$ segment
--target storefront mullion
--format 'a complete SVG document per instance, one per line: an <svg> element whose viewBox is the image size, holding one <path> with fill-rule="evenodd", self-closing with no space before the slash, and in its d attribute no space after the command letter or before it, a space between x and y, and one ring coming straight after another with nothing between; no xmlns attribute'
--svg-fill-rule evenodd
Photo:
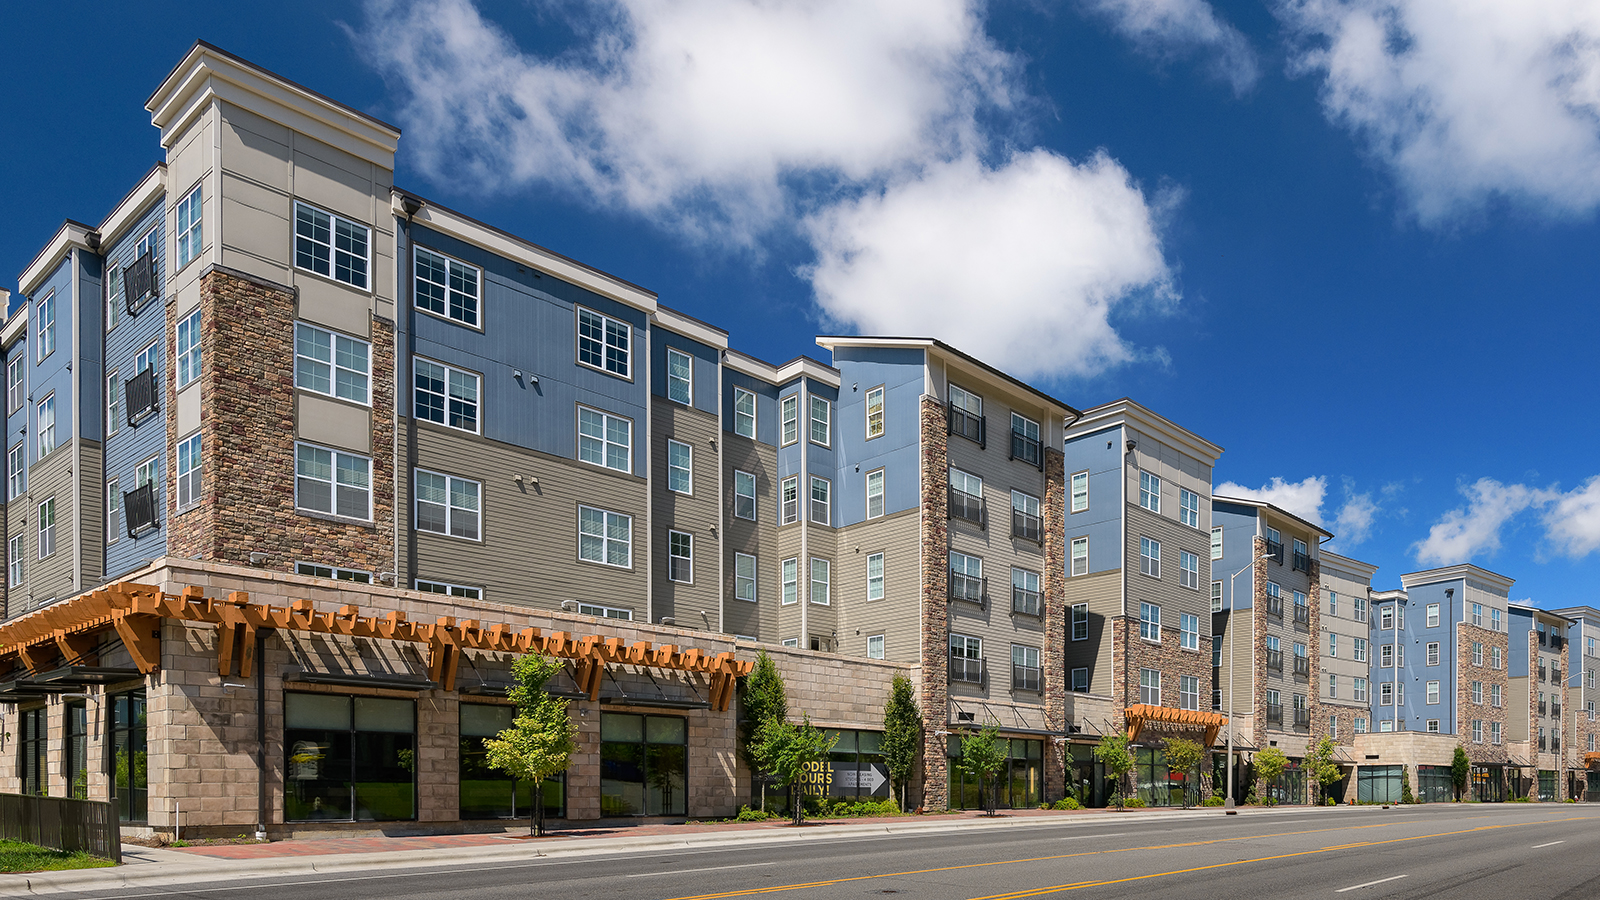
<svg viewBox="0 0 1600 900"><path fill-rule="evenodd" d="M961 769L962 745L960 737L954 735L947 741L947 754L951 762L949 778L951 809L984 809L992 801L1002 808L1025 808L1037 806L1041 799L1043 742L1039 740L997 738L1007 755L1006 761L991 783L986 784L984 793L980 796L978 776Z"/></svg>
<svg viewBox="0 0 1600 900"><path fill-rule="evenodd" d="M616 713L601 713L601 812L603 816L684 816L687 808L687 719L681 717Z"/></svg>
<svg viewBox="0 0 1600 900"><path fill-rule="evenodd" d="M416 819L415 701L399 699L285 692L285 816L288 821L388 821Z"/></svg>
<svg viewBox="0 0 1600 900"><path fill-rule="evenodd" d="M133 823L148 822L148 768L146 691L136 690L112 695L109 706L110 720L110 739L108 746L114 773L114 787L121 821Z"/></svg>
<svg viewBox="0 0 1600 900"><path fill-rule="evenodd" d="M512 706L462 703L460 707L459 767L460 815L462 819L529 818L533 795L531 782L514 779L488 765L485 741L496 736L511 726L516 711ZM566 778L564 772L547 779L541 787L546 818L565 817L565 796Z"/></svg>
<svg viewBox="0 0 1600 900"><path fill-rule="evenodd" d="M48 791L48 780L46 776L47 740L47 711L43 706L35 709L21 711L19 715L18 769L22 793L33 795L46 795Z"/></svg>

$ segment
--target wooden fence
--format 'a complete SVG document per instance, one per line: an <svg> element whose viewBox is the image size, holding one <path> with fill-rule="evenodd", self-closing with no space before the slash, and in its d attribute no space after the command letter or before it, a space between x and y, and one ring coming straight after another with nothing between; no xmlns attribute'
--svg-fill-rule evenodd
<svg viewBox="0 0 1600 900"><path fill-rule="evenodd" d="M0 838L16 840L65 851L83 851L121 864L120 829L117 806L114 802L0 793Z"/></svg>

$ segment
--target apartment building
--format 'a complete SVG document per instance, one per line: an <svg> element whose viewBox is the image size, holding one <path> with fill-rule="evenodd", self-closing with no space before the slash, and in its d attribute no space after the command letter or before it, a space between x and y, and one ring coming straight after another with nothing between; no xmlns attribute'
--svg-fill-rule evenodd
<svg viewBox="0 0 1600 900"><path fill-rule="evenodd" d="M1369 732L1371 725L1371 636L1368 621L1372 578L1378 567L1324 550L1320 555L1321 589L1322 600L1317 654L1322 677L1318 682L1319 700L1326 729L1323 733L1345 747L1352 746L1355 734ZM1341 762L1354 762L1347 757Z"/></svg>
<svg viewBox="0 0 1600 900"><path fill-rule="evenodd" d="M1570 673L1568 629L1572 622L1564 616L1513 602L1508 610L1508 689L1507 730L1508 750L1517 769L1513 776L1514 796L1528 796L1547 801L1567 799L1569 786L1567 758L1572 711L1567 705L1566 673Z"/></svg>
<svg viewBox="0 0 1600 900"><path fill-rule="evenodd" d="M1590 801L1600 800L1600 731L1600 720L1596 711L1600 697L1596 674L1600 669L1600 611L1590 606L1575 606L1554 610L1554 614L1566 618L1572 623L1567 630L1569 668L1566 675L1566 703L1570 711L1570 731L1564 735L1564 761L1568 769L1568 796Z"/></svg>

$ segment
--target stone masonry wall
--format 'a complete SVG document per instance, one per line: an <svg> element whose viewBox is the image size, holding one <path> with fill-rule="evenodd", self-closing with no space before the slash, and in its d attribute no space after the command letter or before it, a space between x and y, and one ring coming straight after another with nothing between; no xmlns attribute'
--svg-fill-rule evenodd
<svg viewBox="0 0 1600 900"><path fill-rule="evenodd" d="M1160 707L1180 708L1180 676L1191 676L1199 679L1200 709L1207 710L1210 699L1208 685L1212 673L1209 640L1202 640L1200 651L1181 649L1181 629L1174 624L1163 623L1160 642L1154 643L1143 639L1139 633L1140 623L1136 617L1126 616L1117 620L1114 626L1114 659L1122 692L1116 698L1114 726L1126 729L1124 711L1128 706L1141 703L1141 668L1155 669L1161 676Z"/></svg>
<svg viewBox="0 0 1600 900"><path fill-rule="evenodd" d="M1508 726L1509 681L1504 666L1498 670L1491 668L1491 648L1499 647L1503 660L1508 658L1508 635L1460 621L1456 626L1457 692L1457 714L1456 733L1471 762L1478 765L1493 764L1504 765L1508 760L1506 745ZM1475 719L1483 721L1482 742L1474 742L1470 723ZM1473 703L1471 688L1473 680L1482 682L1482 703ZM1483 663L1474 665L1472 650L1474 642L1483 645ZM1492 725L1500 722L1502 738L1498 746L1492 742ZM1502 704L1497 709L1493 704L1493 688L1496 684L1501 688Z"/></svg>
<svg viewBox="0 0 1600 900"><path fill-rule="evenodd" d="M1045 629L1042 676L1047 727L1052 732L1065 733L1067 720L1067 674L1065 666L1067 634L1066 571L1064 526L1066 517L1065 502L1064 454L1056 448L1045 448L1044 465L1046 484L1044 503L1044 569L1042 607ZM1064 796L1067 744L1045 741L1044 800L1051 802Z"/></svg>
<svg viewBox="0 0 1600 900"><path fill-rule="evenodd" d="M920 409L921 523L921 600L922 670L920 705L924 720L923 777L920 805L929 810L943 810L948 804L948 766L945 739L935 733L949 730L948 667L948 515L947 412L937 398L923 396Z"/></svg>

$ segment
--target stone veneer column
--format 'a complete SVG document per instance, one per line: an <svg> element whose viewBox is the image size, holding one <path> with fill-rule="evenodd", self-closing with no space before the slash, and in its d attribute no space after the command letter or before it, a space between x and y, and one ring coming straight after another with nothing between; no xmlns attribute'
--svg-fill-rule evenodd
<svg viewBox="0 0 1600 900"><path fill-rule="evenodd" d="M1043 515L1044 567L1041 604L1045 632L1042 665L1042 678L1047 730L1065 737L1067 725L1066 701L1068 674L1065 667L1067 632L1065 593L1065 500L1064 453L1050 446L1044 450L1045 493ZM1044 799L1051 802L1065 796L1067 744L1045 741L1044 780Z"/></svg>
<svg viewBox="0 0 1600 900"><path fill-rule="evenodd" d="M1307 694L1308 721L1307 756L1311 754L1316 744L1328 731L1320 697L1320 643L1321 639L1320 622L1320 560L1313 558L1309 561L1308 580L1308 624L1307 651L1309 662L1309 684Z"/></svg>
<svg viewBox="0 0 1600 900"><path fill-rule="evenodd" d="M1509 762L1505 744L1509 689L1506 669L1494 670L1489 665L1492 650L1499 647L1504 661L1508 656L1508 636L1464 621L1456 625L1457 640L1456 655L1457 687L1457 736L1471 763L1479 765L1492 764L1503 765ZM1483 739L1480 744L1472 741L1471 722L1474 718L1483 720ZM1481 704L1472 703L1471 684L1474 680L1483 684L1483 700ZM1485 660L1480 665L1472 662L1472 643L1481 643ZM1492 744L1492 725L1497 722L1502 726L1502 744ZM1498 709L1492 705L1493 689L1497 684L1501 688L1502 704Z"/></svg>
<svg viewBox="0 0 1600 900"><path fill-rule="evenodd" d="M417 741L415 764L418 821L430 822L453 822L459 820L460 807L459 760L460 738L459 693L438 691L420 696L416 704L417 722Z"/></svg>
<svg viewBox="0 0 1600 900"><path fill-rule="evenodd" d="M921 519L920 524L922 651L920 698L924 727L922 808L941 811L948 805L948 763L945 738L934 733L949 730L948 671L948 504L947 417L945 406L932 396L922 397L920 413Z"/></svg>
<svg viewBox="0 0 1600 900"><path fill-rule="evenodd" d="M201 503L179 514L175 489L167 491L168 554L177 556L250 565L251 552L268 553L267 569L290 572L298 560L378 572L394 567L394 512L393 505L394 323L375 315L371 319L371 458L372 520L368 524L295 511L296 392L294 386L294 326L297 303L293 289L215 265L201 279L202 372L200 377L202 452ZM165 393L169 444L167 456L168 473L176 472L176 439L176 395L175 387L168 377ZM168 329L169 360L175 350L175 330Z"/></svg>
<svg viewBox="0 0 1600 900"><path fill-rule="evenodd" d="M575 748L566 771L567 785L567 818L571 820L590 820L601 818L600 796L601 734L600 711L598 705L581 700L569 704L569 714L577 727L574 736Z"/></svg>
<svg viewBox="0 0 1600 900"><path fill-rule="evenodd" d="M1267 629L1267 592L1268 574L1267 561L1263 556L1266 550L1266 543L1264 538L1258 536L1253 539L1252 554L1255 559L1252 575L1251 645L1252 671L1248 674L1253 714L1252 744L1259 749L1266 746L1265 730L1266 724L1265 682L1267 667L1266 633ZM1280 695L1280 709L1283 700Z"/></svg>

